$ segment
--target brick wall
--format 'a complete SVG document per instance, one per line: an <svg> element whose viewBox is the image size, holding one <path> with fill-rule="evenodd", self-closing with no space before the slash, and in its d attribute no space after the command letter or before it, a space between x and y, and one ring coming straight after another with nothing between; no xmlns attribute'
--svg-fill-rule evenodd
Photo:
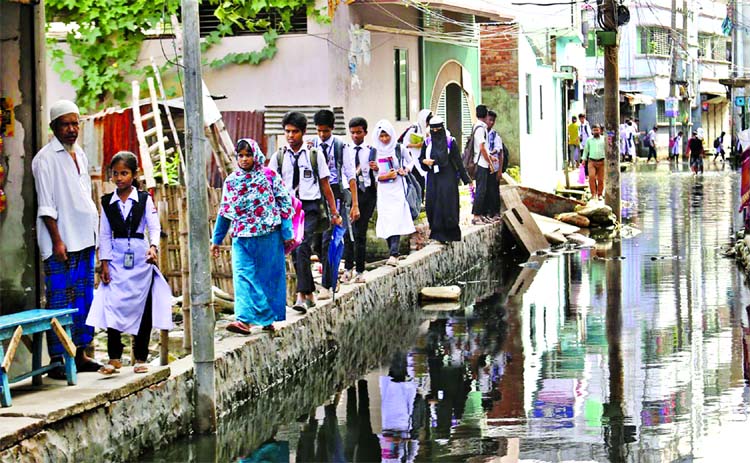
<svg viewBox="0 0 750 463"><path fill-rule="evenodd" d="M481 33L481 54L482 88L501 87L513 95L518 95L518 26L506 26L482 26Z"/></svg>

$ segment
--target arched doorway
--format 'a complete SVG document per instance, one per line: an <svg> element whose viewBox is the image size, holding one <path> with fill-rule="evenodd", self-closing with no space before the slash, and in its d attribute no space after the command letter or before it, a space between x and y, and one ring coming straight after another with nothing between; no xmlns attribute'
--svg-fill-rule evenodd
<svg viewBox="0 0 750 463"><path fill-rule="evenodd" d="M459 142L461 147L463 147L471 132L472 126L472 112L467 93L455 82L448 83L441 93L434 113L442 118L446 123L446 127L454 138Z"/></svg>
<svg viewBox="0 0 750 463"><path fill-rule="evenodd" d="M475 105L475 99L473 93L470 74L461 64L454 60L449 60L444 63L437 75L434 83L430 101L430 108L434 114L438 115L446 121L446 127L460 144L463 147L471 132L472 125L475 118L473 109Z"/></svg>

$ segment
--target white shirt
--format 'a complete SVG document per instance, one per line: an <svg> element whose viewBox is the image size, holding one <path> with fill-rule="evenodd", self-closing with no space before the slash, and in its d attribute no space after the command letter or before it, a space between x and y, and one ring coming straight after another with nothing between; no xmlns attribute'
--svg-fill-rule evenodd
<svg viewBox="0 0 750 463"><path fill-rule="evenodd" d="M57 226L60 236L68 251L77 252L96 245L98 222L98 210L92 198L91 180L88 171L88 160L84 152L78 145L74 145L78 167L59 140L55 137L40 150L32 161L32 170L35 182L38 203L37 218L37 241L44 261L53 255L51 237L42 217L49 217L57 221Z"/></svg>
<svg viewBox="0 0 750 463"><path fill-rule="evenodd" d="M474 155L476 160L476 164L480 167L489 168L489 165L487 161L481 153L481 146L485 144L485 148L489 154L489 150L487 144L487 126L485 122L478 120L472 129L474 134Z"/></svg>
<svg viewBox="0 0 750 463"><path fill-rule="evenodd" d="M677 136L675 137L675 141L672 147L671 152L673 155L678 154L680 154L681 150L682 142L682 136Z"/></svg>
<svg viewBox="0 0 750 463"><path fill-rule="evenodd" d="M371 187L370 170L369 164L371 147L365 143L360 144L362 145L346 144L344 148L344 158L349 157L355 167L355 176L356 174L356 161L355 159L357 152L356 148L359 147L359 168L362 175L364 188ZM373 173L377 182L377 173ZM375 160L377 162L377 154ZM347 186L348 188L348 181Z"/></svg>
<svg viewBox="0 0 750 463"><path fill-rule="evenodd" d="M147 226L150 245L159 247L161 228L157 210L150 195L147 198L143 217L137 229L136 233L143 233ZM113 241L111 226L107 217L103 212L101 217L100 226L99 255L99 260L112 260L112 239ZM138 202L138 190L133 187L130 194L124 203L114 191L110 203L118 203L119 208L123 218L127 218L132 208L134 203Z"/></svg>
<svg viewBox="0 0 750 463"><path fill-rule="evenodd" d="M323 144L327 145L327 151L330 161L328 167L330 173L329 182L332 184L340 184L345 189L349 189L349 181L356 178L356 172L353 154L347 155L346 146L337 136L332 136L324 142L319 137L315 137L313 144L317 148L323 153ZM334 140L339 140L342 145L342 158L341 173L344 180L339 180L335 162L334 144Z"/></svg>
<svg viewBox="0 0 750 463"><path fill-rule="evenodd" d="M413 162L407 167L415 169L418 173L424 177L427 173L421 166L419 162L415 162L420 158L421 152L421 148L408 148ZM408 129L405 133L403 141L404 148L405 146L412 143L410 138L412 134L418 134L423 136L423 144L426 143L429 137L429 133L424 135L420 129L418 124L415 124Z"/></svg>
<svg viewBox="0 0 750 463"><path fill-rule="evenodd" d="M285 152L283 165L279 170L278 161L278 152L274 153L267 167L277 172L281 171L282 179L287 190L301 200L317 200L322 197L320 188L315 179L310 158L310 152L304 144L296 154L288 145L284 147ZM320 179L326 179L330 177L330 172L322 151L318 150L317 166ZM298 156L298 168L300 172L299 179L299 183L297 191L293 191L294 165L294 160Z"/></svg>
<svg viewBox="0 0 750 463"><path fill-rule="evenodd" d="M579 122L579 136L581 140L581 146L585 146L587 139L591 137L592 131L591 133L591 128L589 123L587 120L583 122Z"/></svg>

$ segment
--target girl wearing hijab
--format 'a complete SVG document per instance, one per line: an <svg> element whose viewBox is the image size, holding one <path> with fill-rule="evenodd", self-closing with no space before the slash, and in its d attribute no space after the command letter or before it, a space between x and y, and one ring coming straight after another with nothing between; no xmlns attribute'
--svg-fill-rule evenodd
<svg viewBox="0 0 750 463"><path fill-rule="evenodd" d="M394 128L388 120L381 120L376 125L374 143L378 157L377 165L378 181L376 236L387 240L390 256L386 265L398 266L400 235L410 235L416 231L412 220L409 206L406 199L406 183L403 177L409 172L412 161L409 151L397 142Z"/></svg>
<svg viewBox="0 0 750 463"><path fill-rule="evenodd" d="M398 140L408 148L412 158L415 161L419 159L421 149L428 140L430 135L429 128L429 121L433 114L429 109L422 109L418 114L417 119L417 123L411 126L404 134L403 139ZM425 180L427 176L427 172L423 170L418 162L414 162L413 166L418 174L414 176L419 184L422 191L422 196L424 199L425 187ZM417 139L421 137L421 141L412 140L412 135L415 135Z"/></svg>
<svg viewBox="0 0 750 463"><path fill-rule="evenodd" d="M442 243L461 240L461 231L459 225L459 195L458 186L459 178L466 184L472 183L462 163L458 142L447 133L443 119L436 116L430 120L430 140L422 148L420 156L420 163L427 172L426 199L426 208L427 216L430 226L430 238Z"/></svg>
<svg viewBox="0 0 750 463"><path fill-rule="evenodd" d="M222 196L212 240L211 252L217 258L220 251L219 247L231 225L233 282L235 294L235 321L227 326L228 331L248 335L253 325L262 326L265 331L274 331L273 322L285 320L286 308L286 283L285 246L291 246L293 242L292 218L294 213L290 195L284 187L280 176L264 166L265 157L253 139L241 139L235 146L239 169L228 175L224 183Z"/></svg>

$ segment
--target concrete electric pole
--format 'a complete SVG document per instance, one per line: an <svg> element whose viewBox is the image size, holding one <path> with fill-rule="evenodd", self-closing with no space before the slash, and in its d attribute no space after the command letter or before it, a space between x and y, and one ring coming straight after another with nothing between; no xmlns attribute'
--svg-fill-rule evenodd
<svg viewBox="0 0 750 463"><path fill-rule="evenodd" d="M605 203L611 207L619 222L621 218L619 143L620 108L619 103L619 38L617 33L618 23L618 6L615 0L604 0L599 7L603 25L609 39L605 40L604 53L604 109L606 145L605 180Z"/></svg>
<svg viewBox="0 0 750 463"><path fill-rule="evenodd" d="M678 46L677 25L677 0L672 0L671 23L670 37L671 55L671 64L670 77L669 94L670 98L676 98L677 65L679 54ZM676 135L675 130L675 117L669 117L669 136L670 140ZM669 154L671 157L671 152Z"/></svg>
<svg viewBox="0 0 750 463"><path fill-rule="evenodd" d="M206 163L207 146L204 128L198 4L198 0L182 0L183 39L185 84L184 91L185 133L189 233L188 237L192 335L192 351L194 366L195 388L193 430L198 433L213 433L216 428L216 409L214 359L214 333L215 323L214 312L211 306L211 282L209 252L209 225L208 221Z"/></svg>

